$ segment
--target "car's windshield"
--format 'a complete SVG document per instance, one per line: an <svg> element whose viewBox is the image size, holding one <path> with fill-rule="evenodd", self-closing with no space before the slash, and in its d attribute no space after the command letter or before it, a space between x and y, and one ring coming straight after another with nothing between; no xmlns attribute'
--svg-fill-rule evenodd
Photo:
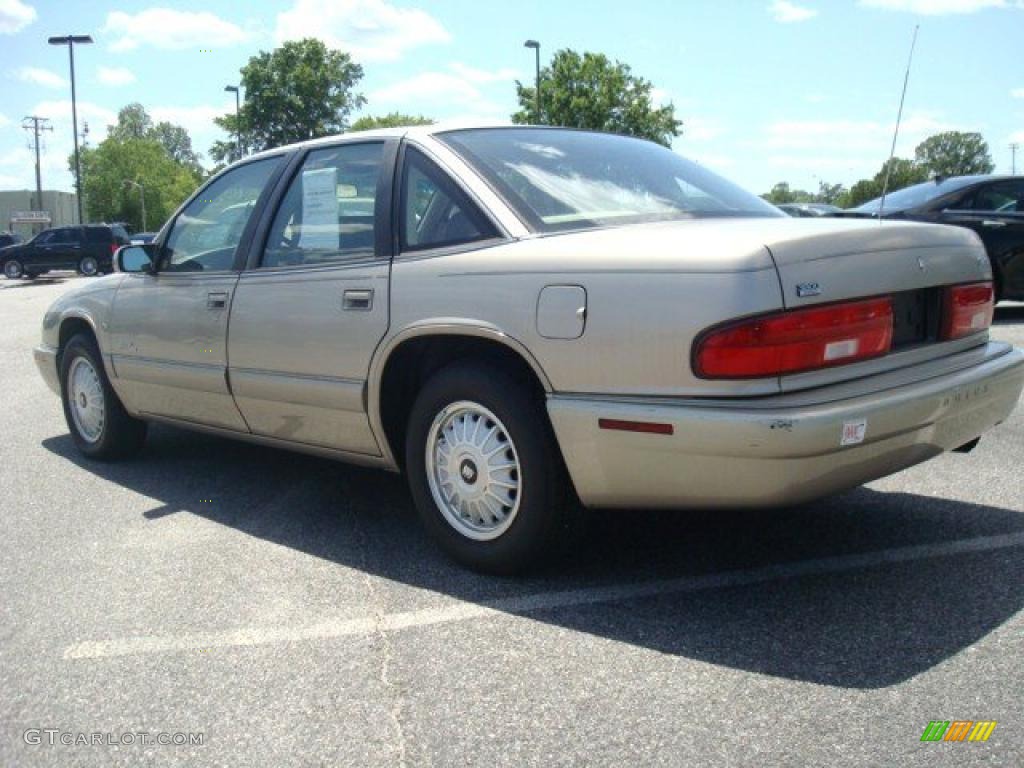
<svg viewBox="0 0 1024 768"><path fill-rule="evenodd" d="M651 142L614 135L563 129L529 128L496 128L451 131L438 135L478 171L535 231L548 232L639 222L719 216L781 217L785 215L769 204L664 147Z"/></svg>
<svg viewBox="0 0 1024 768"><path fill-rule="evenodd" d="M932 180L887 193L885 197L885 212L893 212L907 210L921 206L931 200L958 190L967 186L977 180L972 177L948 178L940 181ZM881 196L865 203L853 210L869 213L877 213L881 202Z"/></svg>

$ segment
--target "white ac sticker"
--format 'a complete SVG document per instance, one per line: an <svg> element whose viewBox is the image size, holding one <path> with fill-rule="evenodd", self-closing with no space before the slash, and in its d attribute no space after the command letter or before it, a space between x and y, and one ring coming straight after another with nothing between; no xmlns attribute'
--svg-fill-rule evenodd
<svg viewBox="0 0 1024 768"><path fill-rule="evenodd" d="M843 423L840 444L841 446L854 445L864 442L867 426L867 419L862 419L854 421L848 421Z"/></svg>

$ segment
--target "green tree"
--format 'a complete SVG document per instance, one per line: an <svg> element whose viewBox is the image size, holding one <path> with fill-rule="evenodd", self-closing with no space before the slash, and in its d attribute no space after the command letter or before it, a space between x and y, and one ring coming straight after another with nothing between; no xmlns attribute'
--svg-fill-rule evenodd
<svg viewBox="0 0 1024 768"><path fill-rule="evenodd" d="M119 110L116 124L108 126L108 137L117 141L125 141L133 139L152 139L162 144L173 159L182 164L201 170L200 161L201 156L193 151L191 139L186 129L181 126L165 121L155 124L143 105L134 101Z"/></svg>
<svg viewBox="0 0 1024 768"><path fill-rule="evenodd" d="M634 75L628 65L618 61L612 62L603 54L586 52L581 55L568 48L555 53L549 65L542 69L540 83L542 109L538 120L535 88L515 82L520 110L511 116L514 123L537 123L612 132L646 138L670 147L673 138L681 134L682 121L676 119L674 105L655 107L652 101L652 83Z"/></svg>
<svg viewBox="0 0 1024 768"><path fill-rule="evenodd" d="M819 190L815 197L815 202L835 205L837 200L841 199L845 195L847 191L844 185L840 184L830 184L824 181L819 180Z"/></svg>
<svg viewBox="0 0 1024 768"><path fill-rule="evenodd" d="M393 112L382 116L363 116L354 121L348 131L353 132L385 128L426 125L434 124L434 120L421 116L408 115L397 112Z"/></svg>
<svg viewBox="0 0 1024 768"><path fill-rule="evenodd" d="M873 178L859 181L851 187L847 197L843 201L846 207L855 207L881 196L885 183L886 169L890 167L887 192L892 192L927 180L929 175L927 169L910 159L895 157L886 162Z"/></svg>
<svg viewBox="0 0 1024 768"><path fill-rule="evenodd" d="M231 136L229 140L216 142L210 152L214 160L221 161L235 158L248 151L259 151L295 142L345 132L351 112L365 104L365 97L353 91L363 76L363 70L347 53L329 49L318 39L307 38L288 42L271 52L260 51L241 70L241 86L245 92L245 100L237 115L232 113L216 118L214 122ZM240 147L235 137L243 136Z"/></svg>
<svg viewBox="0 0 1024 768"><path fill-rule="evenodd" d="M800 203L815 202L815 196L804 190L792 190L788 182L779 182L773 186L771 191L762 195L763 199L773 204Z"/></svg>
<svg viewBox="0 0 1024 768"><path fill-rule="evenodd" d="M108 138L112 138L118 141L124 141L132 139L141 139L149 137L153 129L153 121L141 103L133 102L123 107L119 110L116 124L108 126Z"/></svg>
<svg viewBox="0 0 1024 768"><path fill-rule="evenodd" d="M162 121L154 126L147 136L156 140L165 148L172 159L179 163L201 171L200 155L193 150L192 142L187 130L183 127L166 121Z"/></svg>
<svg viewBox="0 0 1024 768"><path fill-rule="evenodd" d="M988 145L979 133L951 131L931 136L915 148L915 160L931 176L939 176L943 177L992 173L994 167Z"/></svg>
<svg viewBox="0 0 1024 768"><path fill-rule="evenodd" d="M147 219L146 226L156 230L195 188L201 179L201 174L197 169L175 161L159 141L153 138L130 138L125 140L109 137L94 148L81 151L82 176L88 219L92 221L126 221L137 230L142 228L140 191L124 183L126 179L137 182L144 186Z"/></svg>

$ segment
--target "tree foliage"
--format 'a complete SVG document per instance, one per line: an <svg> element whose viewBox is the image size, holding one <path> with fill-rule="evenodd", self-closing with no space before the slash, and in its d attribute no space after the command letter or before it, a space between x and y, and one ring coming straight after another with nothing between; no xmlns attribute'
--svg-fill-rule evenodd
<svg viewBox="0 0 1024 768"><path fill-rule="evenodd" d="M201 171L200 161L201 155L193 150L191 139L186 129L181 126L165 121L155 124L143 105L136 101L121 108L118 113L117 123L108 127L108 137L118 141L126 141L134 139L150 139L160 143L175 161Z"/></svg>
<svg viewBox="0 0 1024 768"><path fill-rule="evenodd" d="M354 121L348 131L354 132L384 128L389 128L410 126L429 125L433 124L434 120L421 116L416 116L395 112L380 116L363 116Z"/></svg>
<svg viewBox="0 0 1024 768"><path fill-rule="evenodd" d="M670 147L673 138L681 134L682 122L675 118L674 105L654 107L651 82L634 75L628 65L618 61L612 62L603 54L585 52L581 55L569 48L555 52L550 64L542 69L540 79L542 113L537 116L535 88L516 81L516 89L520 110L511 116L514 123L537 123L612 132L646 138Z"/></svg>
<svg viewBox="0 0 1024 768"><path fill-rule="evenodd" d="M245 152L259 151L295 142L345 132L351 112L365 104L365 98L354 90L363 75L363 70L347 53L327 48L319 39L308 38L287 42L270 52L263 51L252 57L241 70L241 84L246 98L237 115L232 113L216 118L214 122L232 136L229 140L215 143L209 154L217 161L235 159ZM240 146L236 139L242 137Z"/></svg>
<svg viewBox="0 0 1024 768"><path fill-rule="evenodd" d="M192 151L191 141L185 128L166 122L155 124L141 104L133 103L120 110L117 123L108 127L108 137L96 147L81 149L81 158L84 200L89 221L125 221L138 230L142 228L141 196L139 188L124 183L130 181L143 185L146 208L146 227L157 229L195 188L203 175L198 155ZM69 158L69 166L73 165L73 158Z"/></svg>
<svg viewBox="0 0 1024 768"><path fill-rule="evenodd" d="M957 176L993 173L994 167L988 145L979 133L950 131L931 136L915 148L915 161L931 176Z"/></svg>
<svg viewBox="0 0 1024 768"><path fill-rule="evenodd" d="M892 192L924 181L929 178L928 170L911 159L895 157L885 163L872 179L867 179L859 181L851 187L848 196L844 199L845 207L855 207L875 198L881 196L885 183L886 169L890 167L887 192Z"/></svg>

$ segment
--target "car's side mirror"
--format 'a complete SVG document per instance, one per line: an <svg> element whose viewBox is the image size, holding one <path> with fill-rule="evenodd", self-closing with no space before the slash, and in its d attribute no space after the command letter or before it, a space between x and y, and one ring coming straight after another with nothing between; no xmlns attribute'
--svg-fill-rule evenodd
<svg viewBox="0 0 1024 768"><path fill-rule="evenodd" d="M117 271L127 273L142 273L151 274L155 271L154 267L155 261L155 249L150 247L148 243L143 245L126 245L118 249L115 259L115 267Z"/></svg>

